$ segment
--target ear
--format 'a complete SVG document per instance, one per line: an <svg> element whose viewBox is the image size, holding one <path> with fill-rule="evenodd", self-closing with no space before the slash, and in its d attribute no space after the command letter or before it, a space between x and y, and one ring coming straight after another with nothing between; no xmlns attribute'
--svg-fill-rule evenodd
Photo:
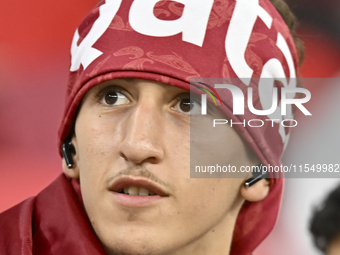
<svg viewBox="0 0 340 255"><path fill-rule="evenodd" d="M69 177L73 179L79 179L79 173L78 160L79 162L78 149L77 140L74 134L72 138L72 143L75 149L76 154L72 154L73 162L74 160L74 165L72 168L68 168L66 164L65 160L63 157L62 162L63 172Z"/></svg>
<svg viewBox="0 0 340 255"><path fill-rule="evenodd" d="M269 180L265 179L262 179L250 187L248 188L243 185L242 186L240 192L242 197L246 200L250 202L255 202L263 200L268 194L270 189L270 184Z"/></svg>

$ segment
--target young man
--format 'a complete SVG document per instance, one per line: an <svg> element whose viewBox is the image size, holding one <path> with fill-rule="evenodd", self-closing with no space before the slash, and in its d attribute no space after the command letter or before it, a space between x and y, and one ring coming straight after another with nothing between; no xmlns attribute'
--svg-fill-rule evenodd
<svg viewBox="0 0 340 255"><path fill-rule="evenodd" d="M3 213L0 217L0 253L9 254L232 254L249 255L273 228L278 212L282 188L282 179L263 179L248 188L244 184L252 175L245 175L241 178L190 178L190 160L197 160L206 164L232 165L239 169L243 166L265 165L278 166L290 132L270 116L256 117L270 120L261 128L239 125L234 128L223 126L207 130L215 140L196 138L191 134L202 130L192 124L194 115L200 113L199 103L190 100L190 89L199 94L199 89L208 89L203 83L190 84L190 78L238 78L237 90L246 91L248 87L253 88L255 109L268 108L262 94L265 90L257 83L249 82L249 78L279 78L284 87L294 87L298 64L298 55L292 34L275 7L268 0L180 1L129 1L107 0L100 2L84 20L76 31L71 50L71 64L66 107L59 134L60 152L63 157L64 174L38 195ZM233 102L231 93L225 90L218 93L221 104L213 115L240 122L255 119L247 107L243 117L233 115ZM276 1L278 8L292 21L287 8L282 2ZM203 148L198 154L190 155L192 148Z"/></svg>

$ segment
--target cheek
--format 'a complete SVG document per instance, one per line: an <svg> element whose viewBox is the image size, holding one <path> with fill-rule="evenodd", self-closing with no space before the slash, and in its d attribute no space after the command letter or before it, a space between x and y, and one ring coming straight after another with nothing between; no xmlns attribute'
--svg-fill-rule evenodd
<svg viewBox="0 0 340 255"><path fill-rule="evenodd" d="M79 154L79 158L80 162L96 160L99 164L103 162L103 158L107 157L111 154L117 149L117 145L120 139L120 131L121 129L119 123L113 119L110 119L104 116L93 114L90 116L82 116L82 118L77 119L76 126L76 133L78 145Z"/></svg>
<svg viewBox="0 0 340 255"><path fill-rule="evenodd" d="M176 212L182 219L182 225L193 233L204 233L214 228L224 221L232 218L236 218L237 214L242 203L242 200L239 194L240 179L187 179L183 184L183 190L181 190L178 199L181 209Z"/></svg>
<svg viewBox="0 0 340 255"><path fill-rule="evenodd" d="M181 125L181 122L176 125L164 125L159 131L161 135L159 136L161 141L162 147L164 151L164 161L160 164L166 168L162 174L167 175L170 180L177 176L182 179L190 178L190 129L189 125Z"/></svg>
<svg viewBox="0 0 340 255"><path fill-rule="evenodd" d="M240 179L220 179L216 178L212 179L193 179L195 178L186 180L187 193L189 194L188 198L187 203L191 203L192 207L199 207L199 208L208 210L212 208L219 210L224 210L228 208L233 204L235 200L239 195L239 187ZM195 211L195 209L192 210Z"/></svg>
<svg viewBox="0 0 340 255"><path fill-rule="evenodd" d="M88 215L95 229L98 223L96 219L103 217L106 207L105 198L107 194L105 183L111 170L115 167L114 163L116 159L117 146L116 145L119 138L119 133L117 129L118 125L114 126L108 119L102 116L93 114L90 117L84 114L77 119L75 130L78 150L78 164L80 175L80 179L81 191L85 207ZM97 209L101 207L101 211Z"/></svg>
<svg viewBox="0 0 340 255"><path fill-rule="evenodd" d="M242 179L210 178L205 179L201 178L190 178L190 165L194 165L196 160L204 165L213 165L217 163L221 165L235 162L237 157L244 157L240 152L243 147L242 141L234 130L224 126L218 127L214 132L205 125L198 128L194 125L187 128L178 128L175 135L163 136L172 138L167 141L169 152L173 172L168 176L177 183L176 187L182 187L178 191L178 196L180 207L184 211L176 213L183 213L188 221L193 221L192 216L196 214L196 218L199 222L205 217L211 217L212 220L223 215L229 211L234 209L234 206L239 197L239 189ZM210 132L201 132L202 128Z"/></svg>
<svg viewBox="0 0 340 255"><path fill-rule="evenodd" d="M117 150L117 144L119 139L119 123L115 126L106 118L100 117L94 114L90 117L82 115L81 117L77 119L76 128L76 133L78 161L77 164L79 168L81 189L86 207L91 215L91 205L97 201L105 190L105 181L108 177L108 175L113 168L117 168L117 159L118 155Z"/></svg>
<svg viewBox="0 0 340 255"><path fill-rule="evenodd" d="M228 177L228 172L223 172L219 175L216 173L210 176L209 167L217 167L215 166L225 167L228 169L240 169L241 165L246 165L249 161L247 146L235 130L228 125L217 125L213 128L213 118L204 119L195 121L191 128L191 146L190 150L191 158L191 168L193 176L198 177L207 177L207 178L223 176L224 177ZM241 174L236 177L242 177Z"/></svg>

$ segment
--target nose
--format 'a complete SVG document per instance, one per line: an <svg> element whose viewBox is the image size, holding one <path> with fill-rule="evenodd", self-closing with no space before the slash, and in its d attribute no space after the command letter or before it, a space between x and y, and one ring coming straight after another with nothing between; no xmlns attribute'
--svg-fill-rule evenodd
<svg viewBox="0 0 340 255"><path fill-rule="evenodd" d="M162 126L163 121L162 120L161 112L149 103L150 104L145 104L141 103L134 107L125 122L124 134L123 139L119 146L119 153L125 160L139 165L147 162L153 164L160 163L164 157L164 150L161 137L163 127Z"/></svg>

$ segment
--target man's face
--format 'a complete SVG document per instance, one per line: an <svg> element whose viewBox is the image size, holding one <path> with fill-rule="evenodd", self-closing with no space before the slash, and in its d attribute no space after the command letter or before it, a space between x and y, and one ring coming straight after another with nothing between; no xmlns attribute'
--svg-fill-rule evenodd
<svg viewBox="0 0 340 255"><path fill-rule="evenodd" d="M244 200L239 194L244 179L190 179L190 132L199 132L203 130L190 129L190 112L200 112L198 103L191 109L188 91L175 87L152 81L136 79L117 79L100 84L88 91L83 100L76 122L73 142L76 149L75 168L79 175L83 200L88 216L97 235L107 250L114 254L202 254L213 246L214 240L222 240L229 247L236 217ZM224 125L213 130L216 141L201 139L191 142L192 146L201 146L208 152L213 144L217 153L203 153L197 156L205 165L254 165L258 162L250 154L242 140L232 128Z"/></svg>

